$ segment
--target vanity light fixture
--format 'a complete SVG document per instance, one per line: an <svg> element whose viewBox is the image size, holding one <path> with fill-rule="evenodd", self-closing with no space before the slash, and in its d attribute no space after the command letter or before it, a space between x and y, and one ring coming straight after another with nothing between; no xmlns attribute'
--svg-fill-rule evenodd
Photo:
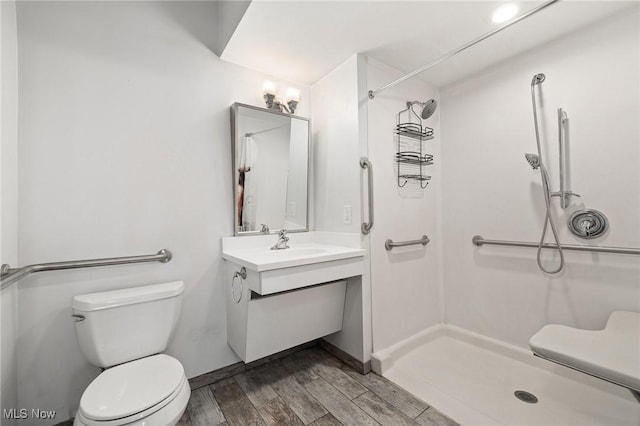
<svg viewBox="0 0 640 426"><path fill-rule="evenodd" d="M272 81L266 80L263 85L263 97L265 101L267 108L274 109L275 100L276 92L276 85Z"/></svg>
<svg viewBox="0 0 640 426"><path fill-rule="evenodd" d="M277 87L272 81L266 80L263 85L263 95L267 108L282 112L286 112L292 114L294 114L300 99L300 90L293 88L289 88L286 95L285 102L276 97L277 93Z"/></svg>
<svg viewBox="0 0 640 426"><path fill-rule="evenodd" d="M493 11L491 19L493 23L502 23L507 21L516 16L519 9L516 3L510 2L512 3L507 3L500 6Z"/></svg>
<svg viewBox="0 0 640 426"><path fill-rule="evenodd" d="M288 108L291 114L294 114L300 99L300 92L298 89L292 88L287 89L287 94L285 100L288 106Z"/></svg>

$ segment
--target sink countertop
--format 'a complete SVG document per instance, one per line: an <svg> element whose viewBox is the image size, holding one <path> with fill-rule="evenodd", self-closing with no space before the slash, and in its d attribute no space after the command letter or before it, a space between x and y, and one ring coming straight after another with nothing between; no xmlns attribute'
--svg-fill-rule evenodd
<svg viewBox="0 0 640 426"><path fill-rule="evenodd" d="M365 256L366 250L359 248L359 236L350 234L314 233L305 233L289 234L290 239L289 244L290 248L279 250L270 250L277 240L277 235L270 235L251 237L235 237L223 238L223 258L258 272L330 261ZM328 240L337 242L333 244L327 242Z"/></svg>

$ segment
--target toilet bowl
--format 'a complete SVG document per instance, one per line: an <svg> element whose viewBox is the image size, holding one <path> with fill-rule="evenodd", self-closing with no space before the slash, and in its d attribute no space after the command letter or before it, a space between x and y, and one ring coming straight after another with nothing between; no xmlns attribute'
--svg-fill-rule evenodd
<svg viewBox="0 0 640 426"><path fill-rule="evenodd" d="M84 391L74 423L75 426L88 426L101 425L105 426L126 425L175 425L185 411L190 395L190 388L182 366L176 359L166 355L159 354L113 367L100 374Z"/></svg>
<svg viewBox="0 0 640 426"><path fill-rule="evenodd" d="M91 363L106 369L85 389L73 425L101 426L124 425L176 425L185 410L190 396L190 388L181 363L176 359L160 352L165 351L179 317L184 286L181 281L173 282L77 296L73 298L73 309L76 320L76 334L82 351Z"/></svg>

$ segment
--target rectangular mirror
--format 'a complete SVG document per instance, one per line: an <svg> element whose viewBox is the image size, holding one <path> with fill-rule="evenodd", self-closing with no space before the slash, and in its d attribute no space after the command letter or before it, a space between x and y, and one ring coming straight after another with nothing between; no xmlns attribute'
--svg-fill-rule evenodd
<svg viewBox="0 0 640 426"><path fill-rule="evenodd" d="M234 235L249 235L265 232L265 225L272 234L282 229L299 232L308 230L308 180L310 133L310 121L306 118L239 103L234 103L231 108L233 180L234 184Z"/></svg>

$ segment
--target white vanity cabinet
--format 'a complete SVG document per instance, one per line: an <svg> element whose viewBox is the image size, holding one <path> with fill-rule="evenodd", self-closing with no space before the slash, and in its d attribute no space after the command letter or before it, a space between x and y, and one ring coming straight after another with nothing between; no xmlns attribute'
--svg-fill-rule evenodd
<svg viewBox="0 0 640 426"><path fill-rule="evenodd" d="M328 244L303 243L286 250L269 250L268 246L251 247L235 245L233 240L244 237L223 239L223 254L226 270L227 342L241 359L247 363L341 330L345 305L347 278L363 274L365 250ZM244 267L245 278L239 276ZM273 237L266 239L271 243ZM257 241L257 237L250 237Z"/></svg>
<svg viewBox="0 0 640 426"><path fill-rule="evenodd" d="M227 296L227 342L242 360L247 363L303 343L341 330L347 281L342 280L310 287L261 297L246 287L239 304L234 302L230 287Z"/></svg>

